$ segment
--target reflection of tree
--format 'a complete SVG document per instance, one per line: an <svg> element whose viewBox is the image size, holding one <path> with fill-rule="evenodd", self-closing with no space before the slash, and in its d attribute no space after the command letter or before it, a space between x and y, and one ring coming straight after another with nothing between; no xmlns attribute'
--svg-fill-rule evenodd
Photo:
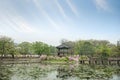
<svg viewBox="0 0 120 80"><path fill-rule="evenodd" d="M12 73L7 66L1 66L0 64L0 80L10 80Z"/></svg>
<svg viewBox="0 0 120 80"><path fill-rule="evenodd" d="M70 69L71 68L62 67L61 66L57 69L58 73L57 77L59 78L66 79L67 79L67 78L72 76L72 68Z"/></svg>
<svg viewBox="0 0 120 80"><path fill-rule="evenodd" d="M47 74L47 70L42 69L39 67L32 67L34 66L26 68L28 67L26 66L20 66L22 67L18 67L14 70L17 71L16 74L16 76L22 78L20 79L29 80L40 80L38 79L47 75L46 72Z"/></svg>
<svg viewBox="0 0 120 80"><path fill-rule="evenodd" d="M62 79L65 80L63 79L68 79L70 77L78 77L80 79L87 79L85 80L94 79L106 79L110 78L113 73L114 70L110 69L112 68L106 67L99 67L91 66L93 67L85 65L83 66L84 65L79 65L81 66L71 68L70 66L62 66L58 67L57 72L58 70L58 74L57 77Z"/></svg>

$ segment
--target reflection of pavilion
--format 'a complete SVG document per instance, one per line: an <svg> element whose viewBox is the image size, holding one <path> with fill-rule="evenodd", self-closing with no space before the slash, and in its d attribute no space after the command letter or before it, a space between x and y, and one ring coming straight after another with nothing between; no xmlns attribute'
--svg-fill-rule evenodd
<svg viewBox="0 0 120 80"><path fill-rule="evenodd" d="M56 47L58 50L58 56L63 56L69 54L69 51L70 47L66 45L62 44L63 45L60 45Z"/></svg>

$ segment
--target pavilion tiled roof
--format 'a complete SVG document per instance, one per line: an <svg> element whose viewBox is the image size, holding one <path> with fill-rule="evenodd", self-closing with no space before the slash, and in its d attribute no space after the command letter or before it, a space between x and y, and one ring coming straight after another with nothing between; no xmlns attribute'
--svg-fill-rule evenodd
<svg viewBox="0 0 120 80"><path fill-rule="evenodd" d="M69 49L70 47L64 44L58 46L55 48L60 49Z"/></svg>

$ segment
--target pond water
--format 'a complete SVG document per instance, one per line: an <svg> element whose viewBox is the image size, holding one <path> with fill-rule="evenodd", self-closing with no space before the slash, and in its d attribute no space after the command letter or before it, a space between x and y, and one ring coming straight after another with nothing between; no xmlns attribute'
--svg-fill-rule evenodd
<svg viewBox="0 0 120 80"><path fill-rule="evenodd" d="M33 63L35 64L14 64L4 65L0 65L0 80L120 80L120 67L118 66L102 66L86 65L70 64L37 64Z"/></svg>

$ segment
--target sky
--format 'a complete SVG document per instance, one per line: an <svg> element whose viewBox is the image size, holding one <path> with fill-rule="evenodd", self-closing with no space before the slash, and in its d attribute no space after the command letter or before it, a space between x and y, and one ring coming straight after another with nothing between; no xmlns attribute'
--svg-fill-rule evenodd
<svg viewBox="0 0 120 80"><path fill-rule="evenodd" d="M37 41L41 41L51 45L59 45L62 39L66 39L72 41L80 40L80 39L84 40L91 39L104 40L108 40L112 43L116 43L116 41L120 39L120 0L0 0L0 35L4 35L12 38L15 42L19 43L25 41L32 42Z"/></svg>

